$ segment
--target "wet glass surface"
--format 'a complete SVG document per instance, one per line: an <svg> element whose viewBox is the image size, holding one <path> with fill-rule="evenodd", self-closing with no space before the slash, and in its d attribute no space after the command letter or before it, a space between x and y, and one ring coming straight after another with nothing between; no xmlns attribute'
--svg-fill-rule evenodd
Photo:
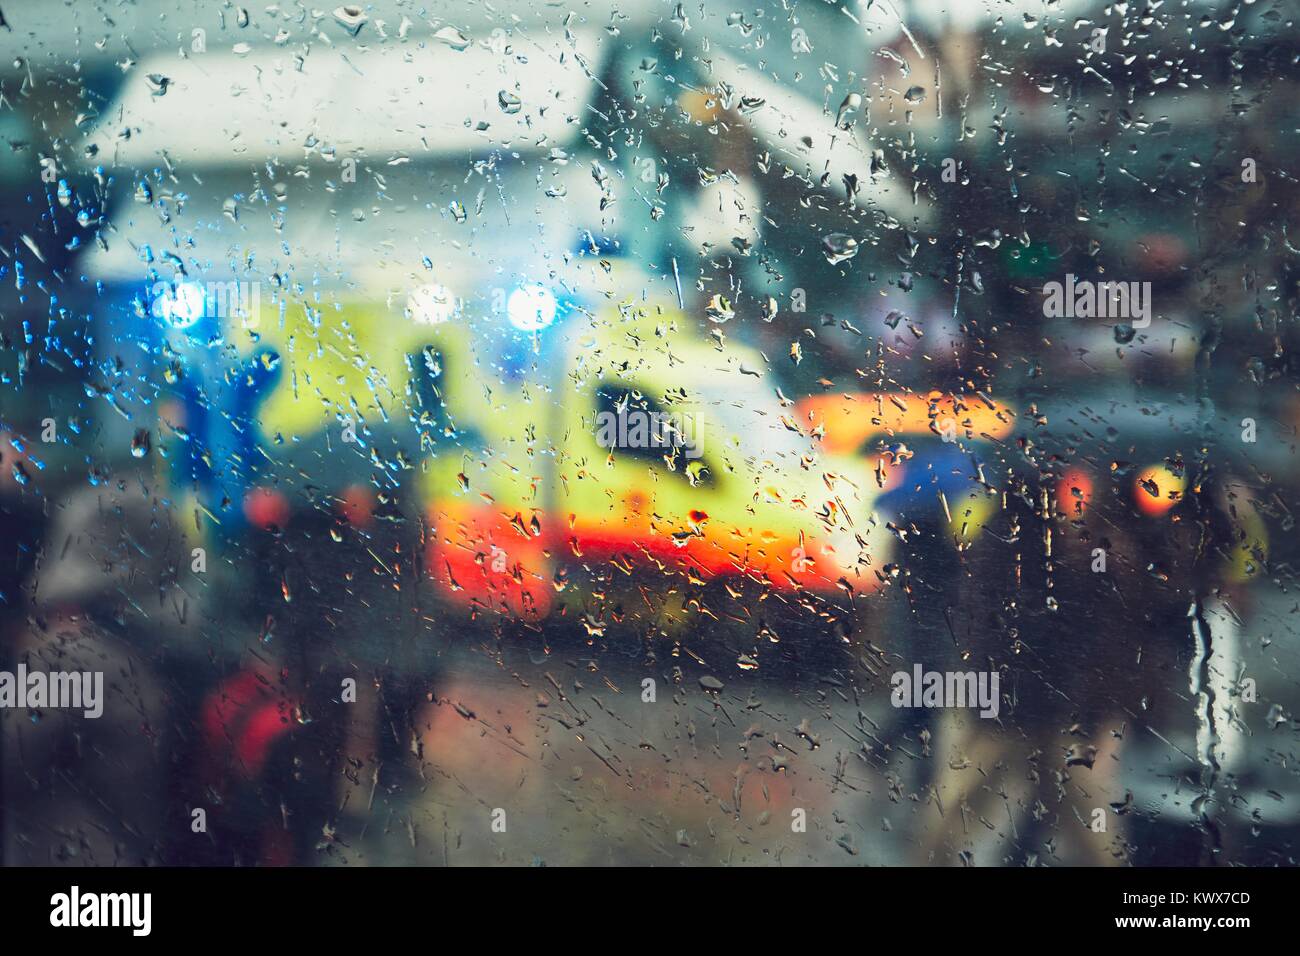
<svg viewBox="0 0 1300 956"><path fill-rule="evenodd" d="M130 6L5 4L0 45L0 862L42 865L1291 865L1299 826L1295 537L1300 282L1296 8L1281 1L1103 3L1086 0L523 4L211 5L145 0Z"/></svg>

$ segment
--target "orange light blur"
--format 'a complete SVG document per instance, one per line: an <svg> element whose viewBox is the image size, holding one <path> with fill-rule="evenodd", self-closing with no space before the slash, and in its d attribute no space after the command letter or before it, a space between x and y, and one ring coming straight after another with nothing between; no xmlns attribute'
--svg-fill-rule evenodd
<svg viewBox="0 0 1300 956"><path fill-rule="evenodd" d="M1056 491L1058 507L1063 513L1072 518L1083 517L1092 500L1094 487L1090 475L1081 468L1072 468L1067 470L1057 484Z"/></svg>
<svg viewBox="0 0 1300 956"><path fill-rule="evenodd" d="M950 419L958 438L964 440L968 431L977 440L998 440L1007 437L1014 428L1014 411L1004 403L993 402L991 407L978 397L971 396L960 398L938 392L931 392L925 395L910 393L868 393L819 395L797 402L800 420L824 427L823 448L830 453L857 451L867 439L880 435L934 434Z"/></svg>
<svg viewBox="0 0 1300 956"><path fill-rule="evenodd" d="M1177 475L1164 464L1148 466L1140 472L1135 480L1133 491L1135 503L1143 514L1150 517L1164 516L1182 499L1187 485L1186 479Z"/></svg>
<svg viewBox="0 0 1300 956"><path fill-rule="evenodd" d="M363 528L371 524L374 508L374 497L369 489L361 485L352 485L346 489L338 506L338 510L353 527Z"/></svg>

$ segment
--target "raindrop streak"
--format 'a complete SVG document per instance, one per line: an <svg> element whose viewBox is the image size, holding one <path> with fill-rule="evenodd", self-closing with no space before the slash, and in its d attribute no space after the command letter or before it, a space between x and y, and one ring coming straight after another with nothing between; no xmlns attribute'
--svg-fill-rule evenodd
<svg viewBox="0 0 1300 956"><path fill-rule="evenodd" d="M1215 713L1215 692L1213 687L1210 661L1213 654L1212 633L1204 614L1203 604L1198 597L1188 609L1194 650L1189 669L1190 689L1194 703L1194 713L1197 722L1196 745L1196 756L1202 767L1201 780L1202 792L1193 803L1193 807L1210 837L1215 851L1220 848L1221 838L1218 826L1213 819L1216 787L1220 770L1216 751L1221 744Z"/></svg>

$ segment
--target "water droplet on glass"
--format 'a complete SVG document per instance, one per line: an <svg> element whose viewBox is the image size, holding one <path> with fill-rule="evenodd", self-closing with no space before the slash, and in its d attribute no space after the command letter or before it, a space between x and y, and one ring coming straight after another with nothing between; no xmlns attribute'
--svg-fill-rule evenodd
<svg viewBox="0 0 1300 956"><path fill-rule="evenodd" d="M341 5L332 12L336 21L341 25L353 36L357 35L367 20L367 16L361 7L353 5Z"/></svg>
<svg viewBox="0 0 1300 956"><path fill-rule="evenodd" d="M859 111L862 105L862 96L857 93L850 93L843 99L836 116L835 125L841 129L847 129L852 125L851 120L857 118L853 115Z"/></svg>
<svg viewBox="0 0 1300 956"><path fill-rule="evenodd" d="M832 233L822 239L822 248L827 261L832 264L837 264L852 258L857 255L859 248L857 240L847 234L839 233Z"/></svg>
<svg viewBox="0 0 1300 956"><path fill-rule="evenodd" d="M520 112L521 108L521 102L519 97L509 91L501 90L498 95L498 102L503 112L507 114L516 114Z"/></svg>
<svg viewBox="0 0 1300 956"><path fill-rule="evenodd" d="M151 449L151 440L149 430L141 428L137 430L134 435L131 444L131 453L134 458L143 458L147 456Z"/></svg>
<svg viewBox="0 0 1300 956"><path fill-rule="evenodd" d="M459 52L468 48L473 41L458 29L452 26L444 26L435 32L434 38L454 50Z"/></svg>

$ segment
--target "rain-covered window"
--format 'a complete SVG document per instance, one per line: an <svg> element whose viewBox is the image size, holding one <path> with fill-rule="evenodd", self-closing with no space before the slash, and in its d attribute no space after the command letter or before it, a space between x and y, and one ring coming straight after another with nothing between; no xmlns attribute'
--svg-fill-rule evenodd
<svg viewBox="0 0 1300 956"><path fill-rule="evenodd" d="M1074 866L1294 864L1300 827L1297 560L1300 296L1297 8L1284 0L833 0L482 2L56 4L27 0L0 14L0 862L11 865L797 865Z"/></svg>

